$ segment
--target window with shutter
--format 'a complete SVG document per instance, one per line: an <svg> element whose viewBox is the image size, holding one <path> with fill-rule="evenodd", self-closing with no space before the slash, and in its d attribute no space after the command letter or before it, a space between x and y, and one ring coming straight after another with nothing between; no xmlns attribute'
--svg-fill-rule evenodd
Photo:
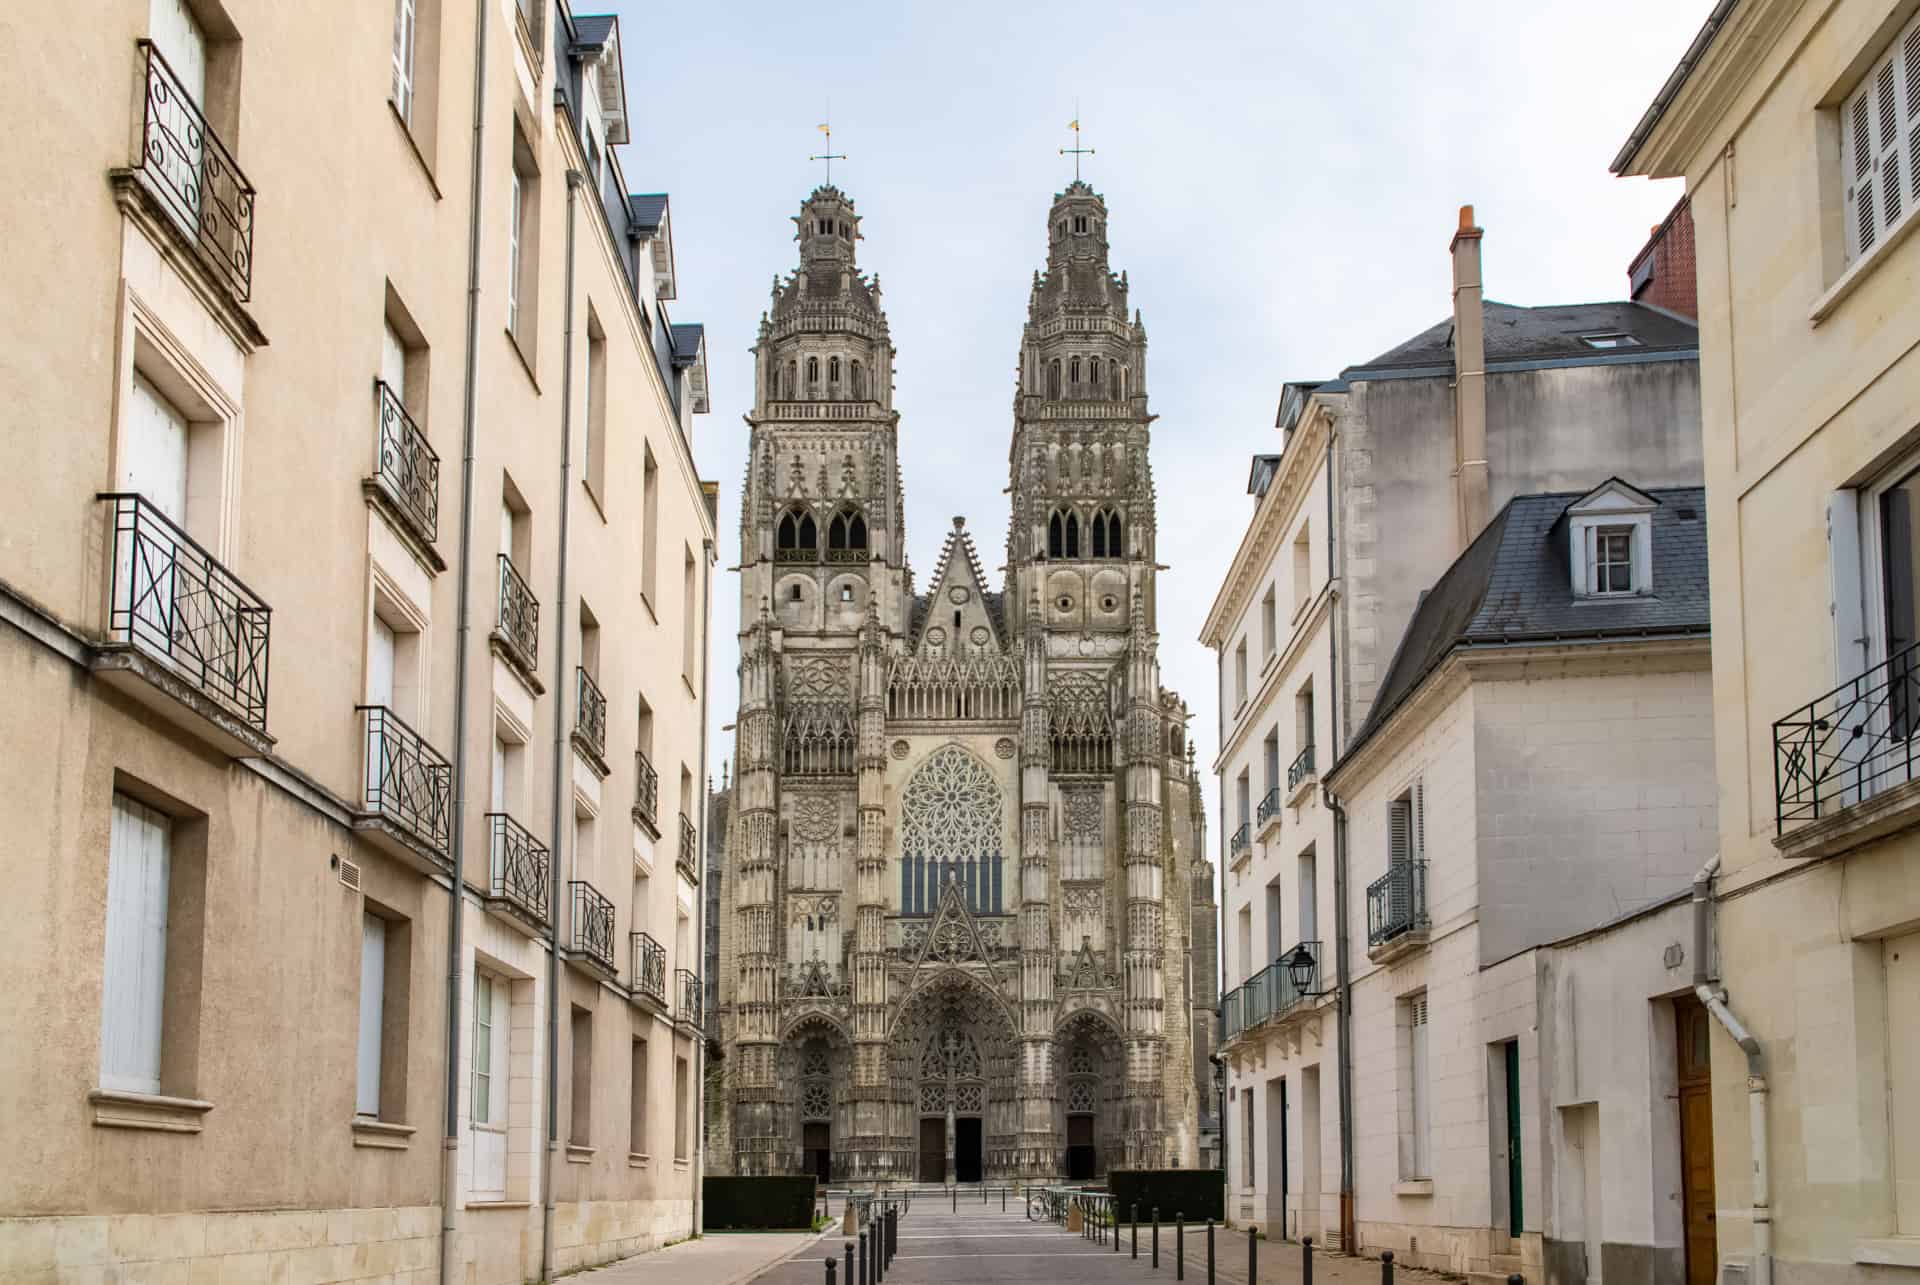
<svg viewBox="0 0 1920 1285"><path fill-rule="evenodd" d="M1920 17L1904 29L1881 60L1868 73L1841 109L1841 159L1845 180L1846 251L1850 260L1867 253L1880 243L1920 205Z"/></svg>
<svg viewBox="0 0 1920 1285"><path fill-rule="evenodd" d="M413 93L416 22L416 0L397 0L393 48L393 75L392 96L395 107L401 117L410 125Z"/></svg>
<svg viewBox="0 0 1920 1285"><path fill-rule="evenodd" d="M1412 1126L1411 1151L1411 1172L1407 1177L1426 1178L1431 1174L1429 1139L1427 1072L1428 1064L1428 1002L1426 993L1422 992L1408 1001L1411 1057L1410 1092Z"/></svg>
<svg viewBox="0 0 1920 1285"><path fill-rule="evenodd" d="M168 892L171 860L171 818L117 792L112 799L101 1020L101 1085L105 1088L154 1094L161 1093L162 1020L164 1010Z"/></svg>
<svg viewBox="0 0 1920 1285"><path fill-rule="evenodd" d="M523 188L520 175L517 171L511 174L509 224L508 305L508 331L517 331L519 314L520 265Z"/></svg>
<svg viewBox="0 0 1920 1285"><path fill-rule="evenodd" d="M386 920L364 913L357 1055L356 1115L379 1118L381 1103L380 1090L387 934Z"/></svg>
<svg viewBox="0 0 1920 1285"><path fill-rule="evenodd" d="M1426 859L1424 832L1424 781L1415 781L1410 792L1410 859L1419 861Z"/></svg>

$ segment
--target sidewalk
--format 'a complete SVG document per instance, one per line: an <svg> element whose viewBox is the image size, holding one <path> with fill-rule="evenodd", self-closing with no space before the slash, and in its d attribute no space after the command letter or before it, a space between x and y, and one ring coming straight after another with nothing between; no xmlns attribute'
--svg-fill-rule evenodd
<svg viewBox="0 0 1920 1285"><path fill-rule="evenodd" d="M1313 1285L1380 1285L1382 1264L1376 1257L1355 1257L1316 1251L1313 1268ZM1258 1281L1251 1285L1299 1285L1303 1280L1303 1250L1299 1242L1260 1240L1257 1253ZM1247 1273L1248 1243L1245 1230L1215 1228L1216 1277L1220 1281L1249 1285ZM1204 1225L1186 1228L1186 1280L1205 1282L1206 1236ZM1394 1285L1436 1285L1440 1282L1458 1282L1465 1278L1395 1265ZM1171 1225L1161 1225L1161 1271L1171 1281L1175 1238ZM1140 1261L1146 1263L1149 1256L1150 1231L1141 1226ZM1122 1224L1120 1258L1130 1257L1129 1228Z"/></svg>
<svg viewBox="0 0 1920 1285"><path fill-rule="evenodd" d="M608 1285L739 1285L799 1252L820 1239L823 1233L719 1233L712 1233L572 1276L569 1280Z"/></svg>

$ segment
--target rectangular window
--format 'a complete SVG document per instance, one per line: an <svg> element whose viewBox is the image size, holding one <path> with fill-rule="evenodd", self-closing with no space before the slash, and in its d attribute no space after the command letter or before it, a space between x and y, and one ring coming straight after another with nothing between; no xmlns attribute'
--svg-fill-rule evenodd
<svg viewBox="0 0 1920 1285"><path fill-rule="evenodd" d="M1897 1233L1902 1236L1920 1235L1920 1050L1910 1036L1920 1018L1920 932L1884 940L1886 1026L1892 1162Z"/></svg>
<svg viewBox="0 0 1920 1285"><path fill-rule="evenodd" d="M1292 545L1292 585L1294 610L1296 614L1312 596L1312 586L1310 527L1304 523Z"/></svg>
<svg viewBox="0 0 1920 1285"><path fill-rule="evenodd" d="M1253 926L1250 906L1242 906L1237 913L1237 936L1239 971L1239 978L1242 982L1253 974Z"/></svg>
<svg viewBox="0 0 1920 1285"><path fill-rule="evenodd" d="M1277 726L1269 732L1263 744L1264 782L1266 790L1270 793L1278 790L1282 787L1280 751Z"/></svg>
<svg viewBox="0 0 1920 1285"><path fill-rule="evenodd" d="M411 125L414 87L414 71L417 22L416 0L397 0L393 47L392 101L402 119Z"/></svg>
<svg viewBox="0 0 1920 1285"><path fill-rule="evenodd" d="M511 1028L512 983L476 968L474 983L474 1027L472 1053L473 1198L480 1200L505 1200L508 1109L507 1074Z"/></svg>
<svg viewBox="0 0 1920 1285"><path fill-rule="evenodd" d="M647 1156L647 1092L650 1069L648 1040L636 1038L631 1042L630 1128L629 1151L634 1156Z"/></svg>
<svg viewBox="0 0 1920 1285"><path fill-rule="evenodd" d="M607 340L596 313L589 306L587 318L588 353L583 428L586 440L584 453L585 483L593 496L604 507L606 502Z"/></svg>
<svg viewBox="0 0 1920 1285"><path fill-rule="evenodd" d="M697 613L696 583L697 575L695 557L690 547L685 552L683 576L683 646L682 650L683 674L690 687L697 691L696 661L700 623Z"/></svg>
<svg viewBox="0 0 1920 1285"><path fill-rule="evenodd" d="M1236 825L1243 830L1248 826L1250 818L1250 796L1251 786L1249 769L1243 769L1236 779Z"/></svg>
<svg viewBox="0 0 1920 1285"><path fill-rule="evenodd" d="M540 177L532 144L516 122L511 161L508 236L508 305L507 326L529 368L534 368L537 349L535 338L538 306L537 292L539 247Z"/></svg>
<svg viewBox="0 0 1920 1285"><path fill-rule="evenodd" d="M357 1057L356 1115L378 1119L381 1113L381 1077L383 1045L384 1003L387 969L387 922L374 914L363 914Z"/></svg>
<svg viewBox="0 0 1920 1285"><path fill-rule="evenodd" d="M1272 657L1276 648L1277 626L1277 606L1275 588L1269 586L1262 600L1261 613L1263 660Z"/></svg>
<svg viewBox="0 0 1920 1285"><path fill-rule="evenodd" d="M1265 887L1266 930L1267 938L1264 959L1278 960L1283 952L1283 908L1282 887L1279 877L1275 876Z"/></svg>
<svg viewBox="0 0 1920 1285"><path fill-rule="evenodd" d="M1389 803L1389 860L1394 866L1424 859L1424 816L1423 783L1415 782L1403 793Z"/></svg>
<svg viewBox="0 0 1920 1285"><path fill-rule="evenodd" d="M649 445L644 450L643 479L643 541L641 579L641 592L651 610L657 615L656 575L659 520L659 501L658 466Z"/></svg>
<svg viewBox="0 0 1920 1285"><path fill-rule="evenodd" d="M1870 69L1842 107L1840 116L1847 259L1852 260L1873 250L1920 207L1920 18L1916 18L1894 39L1886 54Z"/></svg>
<svg viewBox="0 0 1920 1285"><path fill-rule="evenodd" d="M162 1040L166 990L169 888L172 862L173 822L169 816L116 792L112 801L102 1002L101 1087L156 1095L162 1091Z"/></svg>
<svg viewBox="0 0 1920 1285"><path fill-rule="evenodd" d="M521 281L521 236L523 221L523 203L525 194L520 174L515 170L510 175L510 204L508 222L508 308L507 327L510 332L517 333L519 326L519 305Z"/></svg>
<svg viewBox="0 0 1920 1285"><path fill-rule="evenodd" d="M1241 1151L1242 1187L1251 1190L1256 1183L1255 1124L1254 1093L1244 1089L1241 1094L1242 1112L1242 1144Z"/></svg>
<svg viewBox="0 0 1920 1285"><path fill-rule="evenodd" d="M689 1158L690 1151L691 1119L690 1066L686 1057L675 1057L675 1131L674 1156L677 1161L683 1161Z"/></svg>
<svg viewBox="0 0 1920 1285"><path fill-rule="evenodd" d="M1400 1169L1402 1179L1430 1179L1428 1052L1428 998L1425 991L1399 1001L1398 1026L1402 1091L1400 1098Z"/></svg>
<svg viewBox="0 0 1920 1285"><path fill-rule="evenodd" d="M1317 929L1317 861L1315 848L1311 844L1297 857L1297 901L1298 939L1303 942L1320 940Z"/></svg>
<svg viewBox="0 0 1920 1285"><path fill-rule="evenodd" d="M1242 638L1237 645L1235 653L1235 701L1236 711L1247 702L1248 694L1248 652L1246 639Z"/></svg>
<svg viewBox="0 0 1920 1285"><path fill-rule="evenodd" d="M571 1147L591 1148L592 1098L592 1012L574 1006L571 1010L570 1027L571 1108L568 1142Z"/></svg>
<svg viewBox="0 0 1920 1285"><path fill-rule="evenodd" d="M1631 526L1588 527L1588 550L1589 584L1594 595L1631 594L1634 590L1632 571L1633 557L1632 543L1633 530Z"/></svg>

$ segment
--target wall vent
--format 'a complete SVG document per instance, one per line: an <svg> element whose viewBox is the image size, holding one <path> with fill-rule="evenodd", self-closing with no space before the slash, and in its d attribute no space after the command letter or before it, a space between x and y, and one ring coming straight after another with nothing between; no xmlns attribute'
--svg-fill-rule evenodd
<svg viewBox="0 0 1920 1285"><path fill-rule="evenodd" d="M339 878L343 885L352 890L357 892L361 890L361 870L358 864L350 860L342 858L339 862L338 872Z"/></svg>

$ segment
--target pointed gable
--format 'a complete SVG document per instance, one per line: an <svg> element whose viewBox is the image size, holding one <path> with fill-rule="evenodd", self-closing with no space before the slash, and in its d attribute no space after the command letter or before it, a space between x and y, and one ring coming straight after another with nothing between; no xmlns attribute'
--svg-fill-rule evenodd
<svg viewBox="0 0 1920 1285"><path fill-rule="evenodd" d="M938 559L922 609L916 612L912 642L913 653L924 658L938 657L961 658L980 654L983 649L994 655L1006 651L1003 625L996 610L997 596L986 592L986 579L963 517L956 516Z"/></svg>

